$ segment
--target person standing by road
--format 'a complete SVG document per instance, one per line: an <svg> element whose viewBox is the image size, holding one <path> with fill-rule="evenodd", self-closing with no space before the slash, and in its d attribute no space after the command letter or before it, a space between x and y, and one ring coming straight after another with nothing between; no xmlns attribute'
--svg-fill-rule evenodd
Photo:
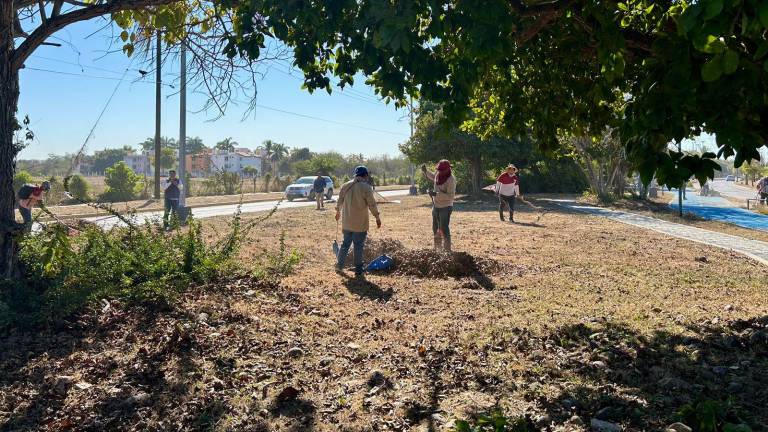
<svg viewBox="0 0 768 432"><path fill-rule="evenodd" d="M326 185L326 181L321 172L318 172L317 176L313 184L313 192L314 192L317 205L316 210L324 209L324 196Z"/></svg>
<svg viewBox="0 0 768 432"><path fill-rule="evenodd" d="M765 176L757 182L757 191L759 195L762 204L768 204L768 176Z"/></svg>
<svg viewBox="0 0 768 432"><path fill-rule="evenodd" d="M433 183L434 189L429 193L433 200L433 209L432 214L433 218L434 249L438 250L442 249L447 252L451 252L452 248L452 244L450 226L450 220L452 212L456 190L456 182L455 178L452 174L452 168L449 160L442 160L437 164L435 173L429 172L424 164L421 167L423 175Z"/></svg>
<svg viewBox="0 0 768 432"><path fill-rule="evenodd" d="M37 205L43 201L44 194L50 191L51 186L49 181L45 181L40 185L26 184L21 187L18 192L18 199L19 211L22 217L25 231L30 232L32 228L33 217L32 216L32 209Z"/></svg>
<svg viewBox="0 0 768 432"><path fill-rule="evenodd" d="M509 164L504 171L497 179L495 190L496 195L499 200L499 216L501 221L505 222L504 213L505 206L509 212L509 222L514 224L514 208L516 196L519 196L519 179L518 170L515 165Z"/></svg>
<svg viewBox="0 0 768 432"><path fill-rule="evenodd" d="M354 178L342 186L337 201L335 218L337 222L341 219L342 223L343 241L339 250L336 267L338 272L342 272L350 246L354 244L354 261L355 275L359 277L363 275L363 253L369 227L369 211L375 217L377 228L381 228L382 224L373 191L369 183L369 174L366 166L357 166L354 172Z"/></svg>
<svg viewBox="0 0 768 432"><path fill-rule="evenodd" d="M170 219L174 214L176 218L179 218L179 204L182 185L177 175L175 170L169 170L169 177L166 181L166 185L164 191L164 209L163 224L165 228L168 228L170 224Z"/></svg>

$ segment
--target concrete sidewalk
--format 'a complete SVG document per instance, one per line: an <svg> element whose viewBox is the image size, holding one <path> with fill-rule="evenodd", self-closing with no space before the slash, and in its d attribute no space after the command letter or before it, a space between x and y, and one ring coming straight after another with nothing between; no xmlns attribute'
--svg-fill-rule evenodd
<svg viewBox="0 0 768 432"><path fill-rule="evenodd" d="M740 253L768 266L768 243L727 234L720 233L632 213L591 206L583 205L571 200L546 199L565 208L593 215L600 216L626 224L659 232L667 235L692 241Z"/></svg>

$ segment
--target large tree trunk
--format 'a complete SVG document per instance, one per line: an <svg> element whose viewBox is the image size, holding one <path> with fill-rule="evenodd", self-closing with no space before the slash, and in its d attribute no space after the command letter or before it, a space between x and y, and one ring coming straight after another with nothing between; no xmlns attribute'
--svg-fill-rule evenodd
<svg viewBox="0 0 768 432"><path fill-rule="evenodd" d="M482 156L478 154L473 156L470 161L470 167L472 183L470 192L473 197L479 197L483 186L481 184L483 178L482 173Z"/></svg>
<svg viewBox="0 0 768 432"><path fill-rule="evenodd" d="M15 158L17 150L14 144L14 134L18 126L16 119L19 91L18 70L12 66L12 57L14 53L14 24L15 14L13 1L0 1L0 277L10 278L17 276L18 269L17 262L17 245L14 237L19 230L15 221L15 192L13 188L13 178L15 174Z"/></svg>

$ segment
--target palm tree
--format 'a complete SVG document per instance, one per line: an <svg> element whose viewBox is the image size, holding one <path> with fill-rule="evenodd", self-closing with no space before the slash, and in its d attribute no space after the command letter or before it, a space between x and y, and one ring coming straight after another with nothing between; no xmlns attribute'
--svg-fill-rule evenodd
<svg viewBox="0 0 768 432"><path fill-rule="evenodd" d="M267 173L265 172L271 171L271 167L267 166L271 164L269 159L271 156L275 142L269 139L268 139L263 142L261 146L257 147L257 150L263 150L263 154L267 157L262 159L262 173Z"/></svg>
<svg viewBox="0 0 768 432"><path fill-rule="evenodd" d="M251 177L253 184L253 191L255 194L256 190L256 182L258 171L255 167L251 166L247 166L242 169L243 174L247 175L247 176Z"/></svg>
<svg viewBox="0 0 768 432"><path fill-rule="evenodd" d="M232 137L228 137L223 140L218 142L215 146L216 149L221 150L232 152L235 148L235 146L239 145Z"/></svg>
<svg viewBox="0 0 768 432"><path fill-rule="evenodd" d="M275 177L279 177L279 163L287 157L289 153L289 148L285 144L279 143L273 143L271 154L268 154L269 158L272 163Z"/></svg>

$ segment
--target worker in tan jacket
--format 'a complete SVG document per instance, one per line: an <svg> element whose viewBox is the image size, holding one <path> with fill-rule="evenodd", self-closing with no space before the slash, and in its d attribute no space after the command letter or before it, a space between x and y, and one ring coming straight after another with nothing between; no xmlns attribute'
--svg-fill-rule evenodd
<svg viewBox="0 0 768 432"><path fill-rule="evenodd" d="M355 168L354 179L344 184L339 193L336 209L336 221L342 220L343 241L337 259L337 271L342 271L350 246L354 243L354 263L356 276L363 276L363 252L369 226L369 211L375 217L377 228L381 228L381 220L372 188L369 183L369 174L366 166L359 166Z"/></svg>
<svg viewBox="0 0 768 432"><path fill-rule="evenodd" d="M442 249L448 252L452 250L450 226L450 221L456 190L456 182L455 178L452 174L451 166L449 160L442 160L437 164L435 173L428 171L425 165L422 165L422 171L426 178L434 182L434 189L429 192L433 199L433 209L432 214L433 218L434 249L438 250Z"/></svg>

